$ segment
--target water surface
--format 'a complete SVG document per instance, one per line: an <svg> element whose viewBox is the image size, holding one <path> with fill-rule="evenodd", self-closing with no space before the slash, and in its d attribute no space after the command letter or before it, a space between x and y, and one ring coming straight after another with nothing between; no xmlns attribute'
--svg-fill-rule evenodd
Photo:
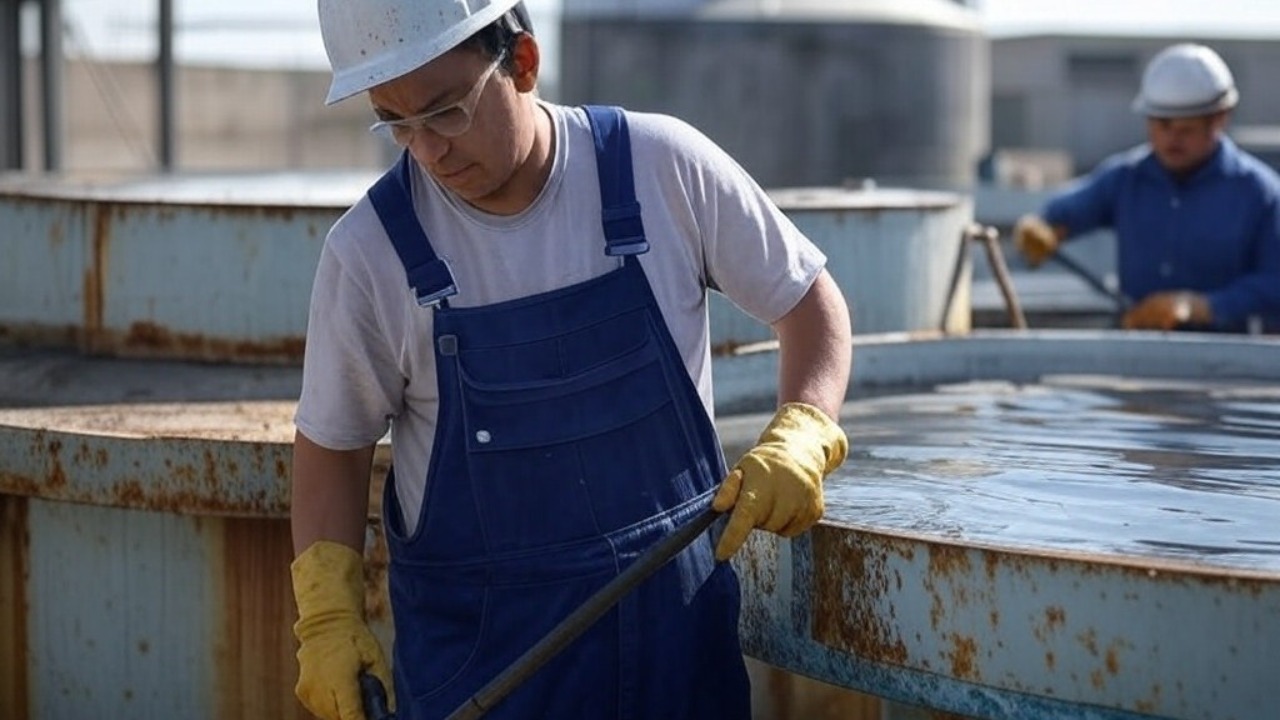
<svg viewBox="0 0 1280 720"><path fill-rule="evenodd" d="M1187 562L1280 572L1280 386L1249 382L1145 380L1119 376L1053 375L1031 385L988 381L939 386L930 391L855 400L844 407L843 423L851 439L849 462L826 483L827 519L1006 546L1159 557Z"/></svg>

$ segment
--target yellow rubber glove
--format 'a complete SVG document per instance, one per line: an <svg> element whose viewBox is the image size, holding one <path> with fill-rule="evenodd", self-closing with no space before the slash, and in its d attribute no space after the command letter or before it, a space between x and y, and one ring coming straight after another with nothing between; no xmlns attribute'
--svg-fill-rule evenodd
<svg viewBox="0 0 1280 720"><path fill-rule="evenodd" d="M1032 215L1023 215L1015 225L1013 235L1014 244L1029 266L1033 268L1037 267L1057 251L1059 244L1058 236L1051 226L1038 216Z"/></svg>
<svg viewBox="0 0 1280 720"><path fill-rule="evenodd" d="M716 550L717 560L726 560L738 551L753 528L762 528L786 537L793 537L807 530L821 518L823 511L822 480L831 472L842 464L848 452L847 436L837 423L816 407L802 403L786 403L779 409L753 448L744 455L729 473L713 500L712 507L721 513L733 509Z"/></svg>
<svg viewBox="0 0 1280 720"><path fill-rule="evenodd" d="M381 680L387 691L389 706L394 707L393 687L386 656L364 619L363 557L354 550L337 542L319 541L310 546L294 560L291 566L293 584L299 615L293 631L301 644L297 652L300 671L295 693L306 709L323 720L365 720L357 677L363 668Z"/></svg>
<svg viewBox="0 0 1280 720"><path fill-rule="evenodd" d="M1186 291L1157 292L1146 297L1141 302L1126 313L1122 319L1122 326L1126 329L1140 329L1171 330L1183 325L1209 325L1212 321L1212 312L1206 298L1202 294Z"/></svg>

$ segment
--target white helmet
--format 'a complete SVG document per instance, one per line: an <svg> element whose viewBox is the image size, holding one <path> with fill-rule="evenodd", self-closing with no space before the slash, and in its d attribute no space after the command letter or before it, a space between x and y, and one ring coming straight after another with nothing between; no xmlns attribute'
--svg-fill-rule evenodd
<svg viewBox="0 0 1280 720"><path fill-rule="evenodd" d="M332 104L415 70L447 52L518 5L521 0L319 0L318 10L322 37L332 70L332 80L325 104Z"/></svg>
<svg viewBox="0 0 1280 720"><path fill-rule="evenodd" d="M1234 107L1238 100L1238 94L1231 71L1219 55L1204 45L1185 43L1167 47L1152 58L1143 75L1140 91L1133 101L1133 111L1149 117L1168 118L1203 116Z"/></svg>

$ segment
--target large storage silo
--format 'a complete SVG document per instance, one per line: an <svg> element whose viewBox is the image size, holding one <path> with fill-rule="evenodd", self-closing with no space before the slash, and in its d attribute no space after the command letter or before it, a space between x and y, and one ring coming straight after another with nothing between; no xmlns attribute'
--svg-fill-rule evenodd
<svg viewBox="0 0 1280 720"><path fill-rule="evenodd" d="M970 187L977 162L988 146L988 44L973 9L945 0L563 0L559 99L567 103L604 103L674 114L693 123L724 147L766 187L836 185L872 177L882 185L958 189Z"/></svg>

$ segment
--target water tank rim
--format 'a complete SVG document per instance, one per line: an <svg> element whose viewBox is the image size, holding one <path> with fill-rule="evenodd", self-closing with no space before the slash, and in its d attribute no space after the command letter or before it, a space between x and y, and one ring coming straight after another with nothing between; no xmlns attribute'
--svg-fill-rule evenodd
<svg viewBox="0 0 1280 720"><path fill-rule="evenodd" d="M828 186L770 188L766 190L770 198L783 210L887 210L912 209L947 209L961 206L968 200L966 195L947 191L889 187L878 187L866 189Z"/></svg>

